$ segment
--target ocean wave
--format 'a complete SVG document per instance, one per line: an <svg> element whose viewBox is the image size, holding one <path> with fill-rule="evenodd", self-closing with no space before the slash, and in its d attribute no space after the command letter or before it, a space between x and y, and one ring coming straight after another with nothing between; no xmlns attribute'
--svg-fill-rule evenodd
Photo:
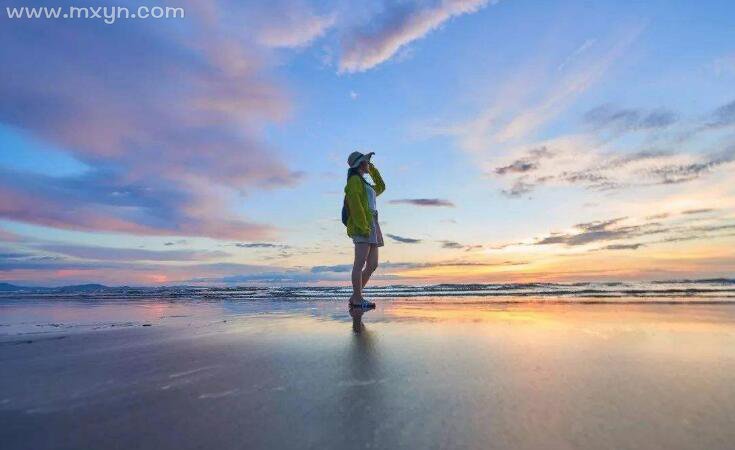
<svg viewBox="0 0 735 450"><path fill-rule="evenodd" d="M505 298L514 297L610 299L623 298L653 299L670 298L693 299L735 299L735 279L717 278L702 280L676 280L641 282L622 282L516 283L410 285L393 285L369 287L365 289L366 296L377 298L465 297ZM255 286L222 287L184 286L146 287L110 287L99 285L83 285L57 288L22 288L0 292L0 298L21 299L27 298L105 300L154 298L159 299L245 300L284 299L340 299L350 295L352 289L348 286L275 286L271 287Z"/></svg>

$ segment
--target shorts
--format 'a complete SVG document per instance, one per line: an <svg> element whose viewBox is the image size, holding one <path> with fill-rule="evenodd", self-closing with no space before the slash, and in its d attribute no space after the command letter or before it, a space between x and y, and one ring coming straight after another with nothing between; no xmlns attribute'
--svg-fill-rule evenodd
<svg viewBox="0 0 735 450"><path fill-rule="evenodd" d="M378 222L378 212L373 210L372 217L372 223L370 228L370 232L369 236L353 236L353 243L357 244L360 243L364 243L376 245L379 247L384 246L383 236Z"/></svg>

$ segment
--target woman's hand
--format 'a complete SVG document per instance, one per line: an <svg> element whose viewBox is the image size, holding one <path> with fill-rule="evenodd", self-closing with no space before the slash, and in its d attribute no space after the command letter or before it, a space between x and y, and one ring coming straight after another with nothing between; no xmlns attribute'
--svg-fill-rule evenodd
<svg viewBox="0 0 735 450"><path fill-rule="evenodd" d="M371 177L375 183L375 188L377 196L381 194L385 191L385 184L380 174L375 165L370 162L368 167L368 171Z"/></svg>

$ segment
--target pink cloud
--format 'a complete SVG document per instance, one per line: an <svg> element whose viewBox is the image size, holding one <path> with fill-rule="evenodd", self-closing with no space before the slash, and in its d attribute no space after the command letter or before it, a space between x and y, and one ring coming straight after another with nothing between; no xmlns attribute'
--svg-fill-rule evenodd
<svg viewBox="0 0 735 450"><path fill-rule="evenodd" d="M258 14L261 19L259 28L257 40L263 45L280 48L293 48L304 47L325 34L329 29L335 25L337 17L335 13L318 14L308 3L300 1L272 1L260 5L262 11Z"/></svg>
<svg viewBox="0 0 735 450"><path fill-rule="evenodd" d="M194 203L205 204L207 200L191 193L181 193L177 188L158 188L153 182L146 182L143 187L114 180L110 183L101 181L94 177L80 177L61 179L46 176L4 171L0 171L0 217L17 221L64 229L90 231L110 231L141 235L162 235L205 236L224 239L273 239L275 229L268 225L249 222L210 207L197 209ZM217 198L212 203L217 205Z"/></svg>
<svg viewBox="0 0 735 450"><path fill-rule="evenodd" d="M368 70L386 61L396 54L401 48L416 40L420 39L453 17L476 12L488 4L488 0L441 0L430 5L420 2L413 4L402 3L386 11L371 28L347 36L339 66L340 72L360 72Z"/></svg>
<svg viewBox="0 0 735 450"><path fill-rule="evenodd" d="M178 22L130 21L109 26L97 21L25 21L7 22L0 30L0 63L13 69L0 72L0 121L29 132L65 150L91 168L88 174L72 177L36 177L4 170L0 175L0 218L68 229L115 231L138 234L166 234L208 236L217 238L262 239L272 236L272 227L252 222L227 209L208 209L205 216L194 215L205 205L218 202L210 195L233 195L248 189L275 188L295 183L300 177L283 162L277 150L263 142L263 127L287 118L292 107L282 87L268 79L267 58L245 37L233 32L232 17L224 18L209 10L211 14L191 15ZM200 189L205 185L218 189Z"/></svg>

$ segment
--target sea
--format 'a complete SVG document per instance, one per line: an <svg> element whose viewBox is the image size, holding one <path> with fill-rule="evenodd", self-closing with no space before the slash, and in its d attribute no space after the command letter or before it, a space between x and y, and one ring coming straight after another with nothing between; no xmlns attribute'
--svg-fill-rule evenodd
<svg viewBox="0 0 735 450"><path fill-rule="evenodd" d="M498 303L735 303L735 278L712 278L714 279L643 281L544 283L498 283L464 284L406 285L399 284L367 287L364 291L364 296L369 299L397 299L420 302L442 301ZM351 286L212 286L112 287L100 285L80 285L54 288L12 287L0 291L0 299L95 300L122 300L149 299L164 300L241 301L270 299L284 301L333 300L338 301L345 300L351 293Z"/></svg>

